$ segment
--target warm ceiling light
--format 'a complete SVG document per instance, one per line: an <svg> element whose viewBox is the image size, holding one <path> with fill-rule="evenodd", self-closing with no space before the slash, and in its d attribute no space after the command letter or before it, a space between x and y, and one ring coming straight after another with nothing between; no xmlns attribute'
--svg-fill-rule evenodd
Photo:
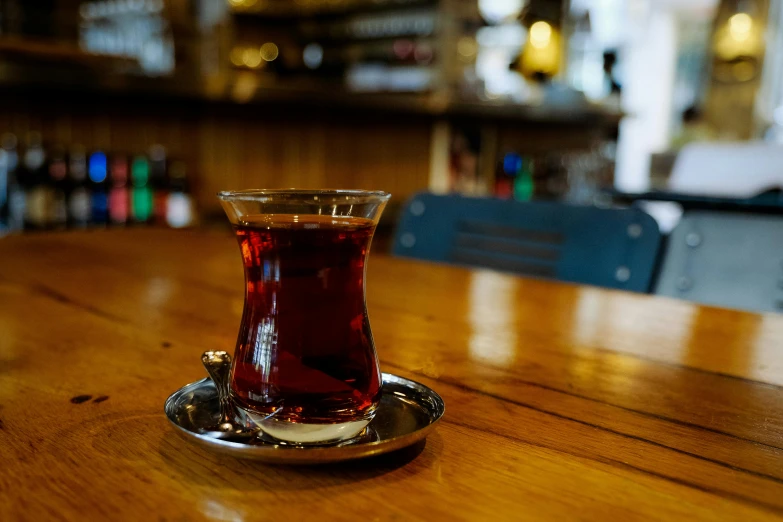
<svg viewBox="0 0 783 522"><path fill-rule="evenodd" d="M529 38L530 42L533 47L541 49L546 47L550 44L552 33L552 29L551 25L543 21L537 21L530 27Z"/></svg>
<svg viewBox="0 0 783 522"><path fill-rule="evenodd" d="M730 35L736 40L743 41L747 39L750 35L753 23L752 19L747 13L737 13L730 17L728 23Z"/></svg>

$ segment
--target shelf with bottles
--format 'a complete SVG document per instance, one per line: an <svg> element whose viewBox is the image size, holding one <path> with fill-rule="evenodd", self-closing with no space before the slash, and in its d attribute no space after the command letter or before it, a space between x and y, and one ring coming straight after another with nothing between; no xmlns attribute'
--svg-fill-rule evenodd
<svg viewBox="0 0 783 522"><path fill-rule="evenodd" d="M295 18L319 16L343 16L357 13L380 12L407 7L436 4L438 0L299 0L293 1L287 0L276 0L260 2L256 0L227 0L233 13L243 15L273 17L278 19L285 18Z"/></svg>
<svg viewBox="0 0 783 522"><path fill-rule="evenodd" d="M518 99L493 92L496 83L477 74L478 61L490 65L509 89L519 87L519 74L497 60L496 50L482 48L478 30L499 30L475 0L296 0L201 1L195 10L189 2L93 0L63 7L68 16L46 15L40 32L28 35L21 23L2 31L0 44L10 38L20 38L40 56L34 60L18 59L5 52L0 87L5 95L21 93L30 99L59 95L73 97L135 97L163 103L241 105L244 112L257 105L265 115L272 111L354 113L381 115L467 116L493 119L582 121L616 119L619 111L566 99L555 89L521 88ZM505 59L517 52L523 40L501 41ZM57 49L76 51L75 56L90 63L78 68ZM12 0L13 8L26 15L39 12L20 0Z"/></svg>
<svg viewBox="0 0 783 522"><path fill-rule="evenodd" d="M451 125L444 122L433 134L435 145L449 151L441 162L435 157L431 189L459 193L470 196L485 196L522 201L537 199L562 200L577 204L592 204L602 197L602 189L612 186L616 143L614 135L594 134L592 129L568 129L561 126L531 125L527 129L516 127L510 128L494 125L474 125L463 122Z"/></svg>
<svg viewBox="0 0 783 522"><path fill-rule="evenodd" d="M517 152L506 152L498 162L491 188L491 193L494 197L522 201L537 199L560 200L575 204L585 204L589 205L601 203L604 188L612 186L614 165L613 153L614 143L606 143L601 147L575 151L552 151L545 154L535 153L523 155Z"/></svg>
<svg viewBox="0 0 783 522"><path fill-rule="evenodd" d="M286 84L294 76L305 78L313 85L329 85L352 92L429 92L439 83L436 49L438 45L438 1L388 1L384 2L343 2L339 3L291 2L284 16L280 9L283 4L274 2L233 2L229 17L231 30L224 53L235 72L254 72L261 76L272 74L270 80L280 85Z"/></svg>
<svg viewBox="0 0 783 522"><path fill-rule="evenodd" d="M130 154L97 150L88 151L79 145L45 145L38 132L29 132L23 145L12 132L4 134L0 140L0 234L19 231L117 227L136 225L154 225L180 228L194 225L196 214L185 163L167 157L165 148L161 145L153 145L145 154Z"/></svg>

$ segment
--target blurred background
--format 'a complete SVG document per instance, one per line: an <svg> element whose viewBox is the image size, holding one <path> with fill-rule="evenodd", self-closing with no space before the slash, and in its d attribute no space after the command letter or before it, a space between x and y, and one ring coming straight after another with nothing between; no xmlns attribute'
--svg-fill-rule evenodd
<svg viewBox="0 0 783 522"><path fill-rule="evenodd" d="M215 193L220 190L247 188L362 188L387 190L395 196L379 232L380 249L411 248L415 232L399 230L399 216L424 213L413 195L424 192L523 202L537 201L602 209L633 209L655 217L664 246L652 253L657 268L641 291L657 291L667 266L668 241L688 216L715 216L746 222L736 233L746 253L762 247L770 273L757 282L763 304L724 302L688 294L699 287L690 253L703 244L736 251L732 238L703 241L705 234L719 234L728 227L690 224L680 232L689 248L673 270L670 294L701 301L765 311L783 311L783 230L778 222L783 202L783 0L0 0L0 234L59 229L137 226L184 227L224 223ZM732 262L716 276L720 282L760 269ZM628 280L621 266L611 268L618 288ZM487 260L476 264L526 272ZM713 264L721 250L704 254Z"/></svg>

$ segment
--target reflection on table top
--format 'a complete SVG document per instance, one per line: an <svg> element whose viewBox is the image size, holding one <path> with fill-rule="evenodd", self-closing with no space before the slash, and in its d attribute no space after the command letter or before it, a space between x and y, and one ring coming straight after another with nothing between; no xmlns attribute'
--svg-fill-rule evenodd
<svg viewBox="0 0 783 522"><path fill-rule="evenodd" d="M232 349L242 307L242 269L232 236L153 229L13 237L0 240L0 459L6 468L0 479L0 519L43 520L59 515L67 519L193 519L244 520L284 516L295 519L319 513L323 519L604 519L612 517L763 520L783 515L783 318L702 307L683 302L372 255L367 299L382 369L431 385L447 401L446 417L424 447L374 460L317 468L270 467L217 456L182 442L162 414L162 402L175 388L203 377L198 354L207 349Z"/></svg>

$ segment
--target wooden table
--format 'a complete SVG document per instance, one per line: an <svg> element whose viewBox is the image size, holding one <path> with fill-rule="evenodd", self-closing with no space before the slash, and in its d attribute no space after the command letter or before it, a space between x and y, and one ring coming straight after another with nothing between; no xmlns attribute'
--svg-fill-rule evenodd
<svg viewBox="0 0 783 522"><path fill-rule="evenodd" d="M714 309L661 298L528 279L372 255L368 280L368 303L382 368L423 382L439 392L447 403L447 415L423 448L366 461L312 468L275 467L218 456L184 442L170 427L162 412L163 400L181 385L204 377L198 356L206 349L232 350L242 308L242 272L236 244L229 234L138 230L28 235L0 241L0 520L301 520L493 520L772 519L783 513L783 317Z"/></svg>

